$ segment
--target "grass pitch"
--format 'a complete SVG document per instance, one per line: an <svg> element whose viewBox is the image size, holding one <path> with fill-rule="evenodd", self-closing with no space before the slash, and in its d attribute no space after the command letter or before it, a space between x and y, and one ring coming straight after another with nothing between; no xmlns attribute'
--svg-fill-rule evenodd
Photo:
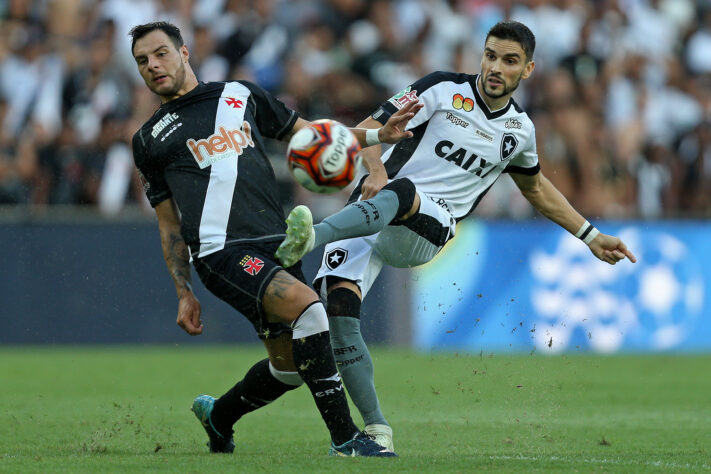
<svg viewBox="0 0 711 474"><path fill-rule="evenodd" d="M686 472L711 470L711 356L532 356L423 354L387 349L373 350L381 403L394 429L398 459L329 459L327 433L305 386L263 409L244 417L237 425L235 454L214 456L207 452L205 434L188 408L197 393L222 394L264 353L261 347L193 347L0 348L0 472L448 472Z"/></svg>

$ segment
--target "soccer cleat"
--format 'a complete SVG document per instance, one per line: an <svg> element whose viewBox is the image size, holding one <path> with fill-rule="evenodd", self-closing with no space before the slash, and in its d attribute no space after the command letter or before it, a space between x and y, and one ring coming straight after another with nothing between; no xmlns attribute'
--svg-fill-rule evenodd
<svg viewBox="0 0 711 474"><path fill-rule="evenodd" d="M315 241L315 233L313 227L313 219L310 211L307 206L299 205L290 212L286 220L287 226L286 237L277 250L275 256L282 264L286 268L290 267L297 263L304 255L313 249Z"/></svg>
<svg viewBox="0 0 711 474"><path fill-rule="evenodd" d="M207 445L212 453L231 453L235 450L235 445L232 437L233 431L230 430L229 437L225 437L216 430L212 423L211 416L215 401L214 397L207 395L200 395L194 399L191 409L203 426L209 438Z"/></svg>
<svg viewBox="0 0 711 474"><path fill-rule="evenodd" d="M394 451L393 438L392 433L392 429L390 426L383 424L371 424L365 426L364 431L368 435L372 436L375 442L384 447L390 451Z"/></svg>
<svg viewBox="0 0 711 474"><path fill-rule="evenodd" d="M375 457L397 457L397 454L388 450L374 441L372 437L360 431L354 438L339 446L332 443L329 452L329 456L354 457L360 456Z"/></svg>

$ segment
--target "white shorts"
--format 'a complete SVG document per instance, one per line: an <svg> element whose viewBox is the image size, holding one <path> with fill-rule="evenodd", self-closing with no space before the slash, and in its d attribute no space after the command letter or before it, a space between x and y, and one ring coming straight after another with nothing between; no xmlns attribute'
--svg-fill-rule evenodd
<svg viewBox="0 0 711 474"><path fill-rule="evenodd" d="M320 292L322 297L326 298L326 285L322 285L323 279L329 276L354 281L359 286L364 298L380 272L384 264L400 268L414 267L429 262L455 234L456 222L444 202L437 202L425 194L417 191L421 202L419 212L400 225L387 225L381 232L372 235L333 242L326 245L321 266L314 281L314 287Z"/></svg>

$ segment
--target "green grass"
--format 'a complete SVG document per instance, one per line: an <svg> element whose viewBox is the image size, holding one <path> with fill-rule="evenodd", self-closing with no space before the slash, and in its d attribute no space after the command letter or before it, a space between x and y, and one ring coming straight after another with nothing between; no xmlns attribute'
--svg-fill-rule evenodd
<svg viewBox="0 0 711 474"><path fill-rule="evenodd" d="M242 419L237 426L235 455L210 455L205 446L206 436L188 408L194 396L200 393L221 394L264 353L259 347L142 347L58 348L36 347L0 349L0 472L414 472L682 472L711 470L711 356L529 356L425 354L383 349L373 351L382 406L394 428L397 459L336 459L327 457L327 433L305 387L290 393L273 404Z"/></svg>

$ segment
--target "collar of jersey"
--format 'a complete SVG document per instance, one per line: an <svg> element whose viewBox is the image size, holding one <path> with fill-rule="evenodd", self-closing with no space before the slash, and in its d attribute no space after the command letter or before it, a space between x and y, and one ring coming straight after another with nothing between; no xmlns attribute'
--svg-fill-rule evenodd
<svg viewBox="0 0 711 474"><path fill-rule="evenodd" d="M482 110L488 120L499 118L507 113L512 104L512 98L510 98L506 105L500 109L492 112L488 106L480 95L478 89L477 84L480 74L473 75L473 82L470 84L474 92L476 102L480 109Z"/></svg>
<svg viewBox="0 0 711 474"><path fill-rule="evenodd" d="M158 111L163 111L168 110L180 104L194 95L204 88L205 83L199 80L197 86L183 95L177 98L163 104L159 107Z"/></svg>

